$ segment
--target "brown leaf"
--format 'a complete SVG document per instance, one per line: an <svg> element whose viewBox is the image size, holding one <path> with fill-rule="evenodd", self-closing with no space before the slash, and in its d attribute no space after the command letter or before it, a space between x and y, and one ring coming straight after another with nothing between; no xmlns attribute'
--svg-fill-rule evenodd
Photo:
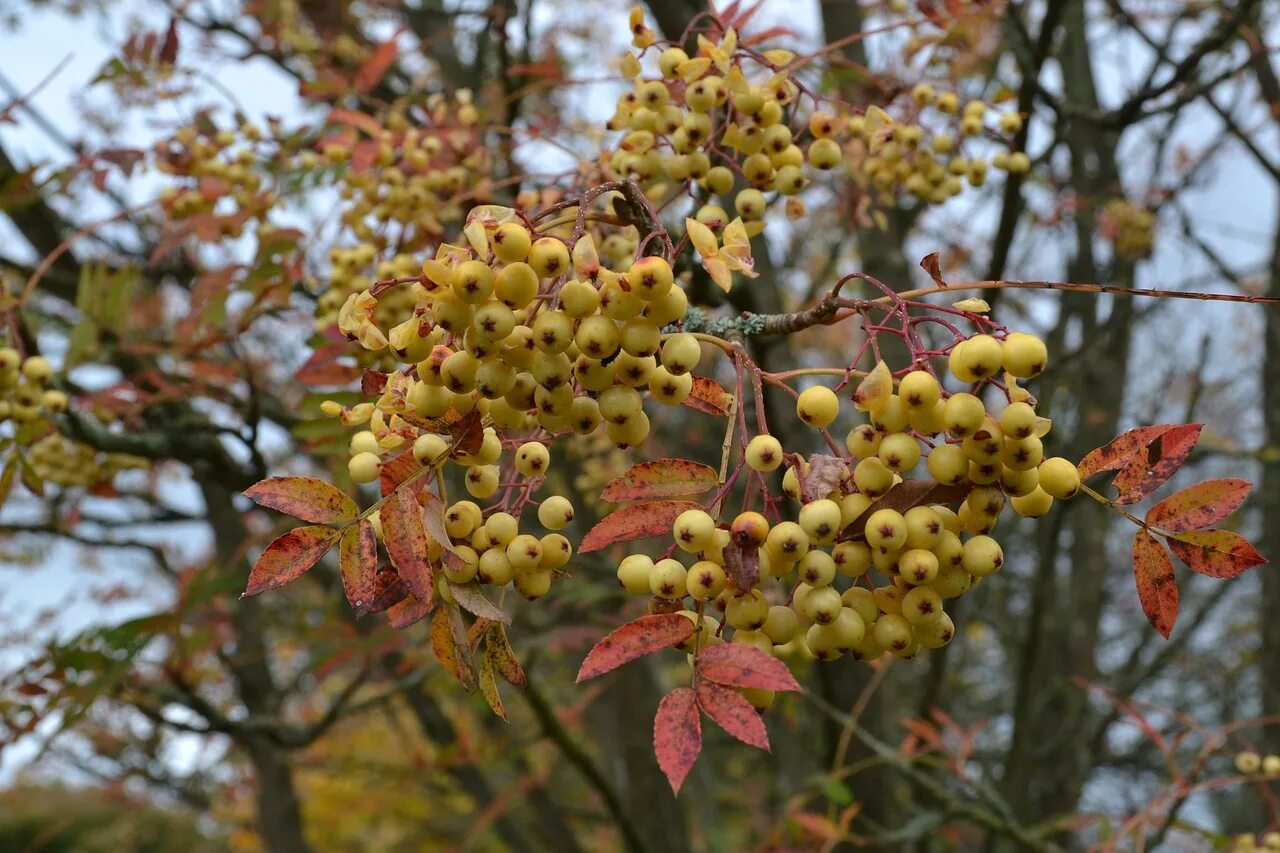
<svg viewBox="0 0 1280 853"><path fill-rule="evenodd" d="M473 454L479 451L482 445L484 432L483 423L483 413L477 408L450 425L450 431L454 447L464 453Z"/></svg>
<svg viewBox="0 0 1280 853"><path fill-rule="evenodd" d="M179 49L179 38L177 30L177 22L176 18L171 17L160 50L158 57L160 64L173 66L176 62Z"/></svg>
<svg viewBox="0 0 1280 853"><path fill-rule="evenodd" d="M507 681L523 691L527 683L526 676L508 639L504 625L492 622L485 627L485 655L490 658L495 669Z"/></svg>
<svg viewBox="0 0 1280 853"><path fill-rule="evenodd" d="M734 398L731 394L714 381L705 377L695 376L690 394L682 403L686 406L711 415L722 417L726 416L732 411Z"/></svg>
<svg viewBox="0 0 1280 853"><path fill-rule="evenodd" d="M1165 539L1175 555L1196 573L1215 578L1232 578L1255 566L1269 562L1243 536L1232 531L1217 529L1184 532Z"/></svg>
<svg viewBox="0 0 1280 853"><path fill-rule="evenodd" d="M947 285L942 276L940 270L940 256L938 252L934 252L925 256L920 262L920 267L927 272L936 285L940 287L946 287Z"/></svg>
<svg viewBox="0 0 1280 853"><path fill-rule="evenodd" d="M351 606L359 614L366 611L374 600L376 591L377 557L376 538L373 526L367 519L362 519L357 523L346 528L342 531L339 543L339 555L342 581L345 594Z"/></svg>
<svg viewBox="0 0 1280 853"><path fill-rule="evenodd" d="M471 693L476 689L477 681L474 665L471 660L470 646L460 612L455 605L446 605L437 609L430 628L430 639L433 651L443 667Z"/></svg>
<svg viewBox="0 0 1280 853"><path fill-rule="evenodd" d="M729 734L747 744L769 752L770 748L766 727L760 715L747 699L735 690L707 680L701 680L697 687L697 699L700 709Z"/></svg>
<svg viewBox="0 0 1280 853"><path fill-rule="evenodd" d="M848 460L827 454L814 453L809 458L809 471L800 481L802 499L806 503L825 497L839 487L842 477L848 469Z"/></svg>
<svg viewBox="0 0 1280 853"><path fill-rule="evenodd" d="M268 545L251 570L244 596L252 596L284 585L299 577L315 565L330 549L337 540L340 532L324 526L312 525L294 529L282 535Z"/></svg>
<svg viewBox="0 0 1280 853"><path fill-rule="evenodd" d="M644 615L616 629L598 642L590 651L582 663L576 679L578 683L610 671L632 660L670 647L682 642L694 633L693 621L678 613Z"/></svg>
<svg viewBox="0 0 1280 853"><path fill-rule="evenodd" d="M421 509L416 498L409 489L401 488L392 493L384 502L380 511L384 543L391 560L414 596L430 604L434 595L433 569L428 556L429 543L424 529Z"/></svg>
<svg viewBox="0 0 1280 853"><path fill-rule="evenodd" d="M732 588L737 591L744 592L752 589L759 583L760 575L759 548L754 546L745 547L731 539L723 551L725 560L724 567Z"/></svg>
<svg viewBox="0 0 1280 853"><path fill-rule="evenodd" d="M478 583L455 584L451 581L447 581L450 590L458 604L464 609L473 614L484 619L507 625L511 624L511 616L488 600Z"/></svg>
<svg viewBox="0 0 1280 853"><path fill-rule="evenodd" d="M1141 605L1150 623L1166 640L1170 635L1178 616L1179 598L1173 564L1167 552L1158 540L1144 529L1138 529L1133 540L1133 552L1135 579Z"/></svg>
<svg viewBox="0 0 1280 853"><path fill-rule="evenodd" d="M410 448L382 463L379 475L380 490L383 496L389 495L421 467L414 456Z"/></svg>
<svg viewBox="0 0 1280 853"><path fill-rule="evenodd" d="M1243 503L1251 488L1251 484L1244 480L1227 478L1204 481L1181 490L1155 504L1147 513L1145 519L1148 524L1173 533L1180 533L1206 527L1227 517Z"/></svg>
<svg viewBox="0 0 1280 853"><path fill-rule="evenodd" d="M364 608L355 608L355 612L358 617L386 611L410 595L407 585L392 566L385 564L379 566L375 572L370 598Z"/></svg>
<svg viewBox="0 0 1280 853"><path fill-rule="evenodd" d="M370 368L365 368L361 374L361 393L367 396L376 396L382 394L387 385L388 379L387 373Z"/></svg>
<svg viewBox="0 0 1280 853"><path fill-rule="evenodd" d="M654 721L654 746L655 756L674 793L678 794L679 790L696 761L702 747L700 721L695 692L686 686L675 689L661 700Z"/></svg>
<svg viewBox="0 0 1280 853"><path fill-rule="evenodd" d="M893 509L902 513L915 506L935 504L950 505L962 501L970 492L972 485L943 485L930 480L907 479L896 485L885 495L873 503L844 530L843 537L862 535L865 529L866 522L870 515L881 509Z"/></svg>
<svg viewBox="0 0 1280 853"><path fill-rule="evenodd" d="M582 540L578 553L587 553L601 549L613 544L669 533L674 521L683 511L702 508L700 504L688 501L662 500L624 506L607 516L595 525Z"/></svg>
<svg viewBox="0 0 1280 853"><path fill-rule="evenodd" d="M719 483L717 472L709 466L684 459L661 459L633 465L627 472L608 483L600 496L603 500L614 503L701 494Z"/></svg>
<svg viewBox="0 0 1280 853"><path fill-rule="evenodd" d="M754 646L737 643L724 643L700 649L695 663L698 672L702 677L721 684L732 686L777 691L800 691L800 686L784 663Z"/></svg>
<svg viewBox="0 0 1280 853"><path fill-rule="evenodd" d="M266 478L245 490L244 494L257 504L315 524L337 524L350 522L355 519L360 509L349 496L332 484L313 477L288 476Z"/></svg>

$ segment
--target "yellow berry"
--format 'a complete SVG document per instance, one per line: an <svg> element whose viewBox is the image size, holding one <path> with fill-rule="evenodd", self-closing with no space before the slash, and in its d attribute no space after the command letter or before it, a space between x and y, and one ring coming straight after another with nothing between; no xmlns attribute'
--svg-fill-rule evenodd
<svg viewBox="0 0 1280 853"><path fill-rule="evenodd" d="M380 459L376 454L369 452L361 452L352 457L348 463L348 470L351 477L356 483L369 483L378 479L380 471Z"/></svg>
<svg viewBox="0 0 1280 853"><path fill-rule="evenodd" d="M834 392L824 386L814 386L807 389L800 394L796 403L796 412L801 421L816 428L824 428L832 423L836 418L839 412L839 401Z"/></svg>
<svg viewBox="0 0 1280 853"><path fill-rule="evenodd" d="M1057 499L1066 499L1072 497L1079 491L1081 483L1078 468L1069 460L1062 457L1051 457L1041 462L1039 468L1039 485L1048 494Z"/></svg>

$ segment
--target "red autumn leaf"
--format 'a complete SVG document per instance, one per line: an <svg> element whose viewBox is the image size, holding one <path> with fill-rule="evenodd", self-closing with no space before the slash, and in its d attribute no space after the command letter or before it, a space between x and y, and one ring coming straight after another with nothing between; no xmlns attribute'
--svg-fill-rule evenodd
<svg viewBox="0 0 1280 853"><path fill-rule="evenodd" d="M1141 427L1127 431L1101 447L1092 450L1077 466L1082 480L1102 471L1119 470L1129 465L1136 456L1142 453L1153 440L1178 426L1169 424Z"/></svg>
<svg viewBox="0 0 1280 853"><path fill-rule="evenodd" d="M1133 551L1135 579L1141 605L1149 621L1166 640L1170 635L1178 615L1179 599L1173 563L1168 553L1158 540L1144 529L1138 529L1133 542Z"/></svg>
<svg viewBox="0 0 1280 853"><path fill-rule="evenodd" d="M346 386L361 375L361 371L354 366L338 363L339 358L349 355L351 347L345 342L326 344L315 349L307 360L297 371L293 377L300 383L312 387L335 387Z"/></svg>
<svg viewBox="0 0 1280 853"><path fill-rule="evenodd" d="M382 137L382 127L374 117L367 113L352 109L335 108L328 113L326 120L330 123L347 126L364 132L368 136L376 139Z"/></svg>
<svg viewBox="0 0 1280 853"><path fill-rule="evenodd" d="M404 481L421 467L413 455L412 450L408 449L382 463L380 467L379 479L381 494L385 496L397 489Z"/></svg>
<svg viewBox="0 0 1280 853"><path fill-rule="evenodd" d="M650 501L622 507L600 521L583 538L578 553L587 553L601 549L613 544L669 533L675 519L686 510L702 508L700 504L688 501Z"/></svg>
<svg viewBox="0 0 1280 853"><path fill-rule="evenodd" d="M251 570L244 596L250 596L282 586L298 578L316 564L332 546L339 536L339 532L324 526L312 525L294 529L280 536L268 545Z"/></svg>
<svg viewBox="0 0 1280 853"><path fill-rule="evenodd" d="M1204 481L1181 490L1155 504L1147 513L1145 519L1147 523L1166 531L1178 533L1204 528L1227 517L1243 503L1251 488L1251 484L1244 480L1227 478Z"/></svg>
<svg viewBox="0 0 1280 853"><path fill-rule="evenodd" d="M382 394L386 388L389 378L387 373L370 368L365 368L360 375L361 393L367 396L374 396Z"/></svg>
<svg viewBox="0 0 1280 853"><path fill-rule="evenodd" d="M800 686L784 663L755 647L738 643L723 643L701 649L696 660L697 672L704 678L725 685L776 691L800 691Z"/></svg>
<svg viewBox="0 0 1280 853"><path fill-rule="evenodd" d="M362 518L357 524L349 526L342 531L339 543L339 557L342 581L345 594L350 604L358 614L372 604L376 591L377 558L376 537L372 523Z"/></svg>
<svg viewBox="0 0 1280 853"><path fill-rule="evenodd" d="M583 661L576 679L578 683L610 671L634 659L668 648L685 640L694 633L693 621L678 613L645 615L616 629L596 643Z"/></svg>
<svg viewBox="0 0 1280 853"><path fill-rule="evenodd" d="M692 688L682 687L675 689L661 700L654 721L654 756L676 795L696 761L702 746L700 721L695 694Z"/></svg>
<svg viewBox="0 0 1280 853"><path fill-rule="evenodd" d="M175 65L179 49L179 38L177 30L177 19L171 17L158 55L159 63L163 65Z"/></svg>
<svg viewBox="0 0 1280 853"><path fill-rule="evenodd" d="M703 680L697 686L697 698L699 707L726 732L745 743L766 751L771 751L766 728L761 716L746 698L736 691L708 680Z"/></svg>
<svg viewBox="0 0 1280 853"><path fill-rule="evenodd" d="M503 625L491 622L485 628L485 655L490 659L496 671L511 684L521 689L525 688L527 681L524 671L508 639Z"/></svg>
<svg viewBox="0 0 1280 853"><path fill-rule="evenodd" d="M260 481L243 493L257 504L315 524L333 524L346 523L355 519L360 509L349 496L333 485L317 478L296 476L284 477L273 477Z"/></svg>
<svg viewBox="0 0 1280 853"><path fill-rule="evenodd" d="M1154 439L1128 463L1114 479L1113 484L1119 493L1115 502L1122 504L1129 504L1138 502L1164 484L1184 463L1196 444L1203 428L1202 424L1177 425Z"/></svg>
<svg viewBox="0 0 1280 853"><path fill-rule="evenodd" d="M714 381L705 377L695 376L690 394L682 403L686 406L716 416L725 417L732 411L733 403L733 396Z"/></svg>
<svg viewBox="0 0 1280 853"><path fill-rule="evenodd" d="M413 595L428 603L432 601L434 593L433 570L428 557L429 543L424 529L421 510L411 489L398 489L389 496L383 504L380 513L384 542L389 556Z"/></svg>
<svg viewBox="0 0 1280 853"><path fill-rule="evenodd" d="M1175 555L1196 573L1215 578L1232 578L1257 565L1269 562L1243 536L1231 531L1219 529L1211 529L1186 532L1167 537L1166 541Z"/></svg>
<svg viewBox="0 0 1280 853"><path fill-rule="evenodd" d="M364 93L368 92L377 86L386 74L395 60L398 52L396 41L399 32L377 47L363 63L354 76L352 83L357 92Z"/></svg>
<svg viewBox="0 0 1280 853"><path fill-rule="evenodd" d="M374 577L371 595L364 607L354 607L357 617L386 611L410 595L408 588L394 568L387 564L378 566Z"/></svg>
<svg viewBox="0 0 1280 853"><path fill-rule="evenodd" d="M454 598L461 607L474 615L491 621L509 625L511 621L511 616L491 602L484 594L478 583L456 584L449 580L448 587Z"/></svg>
<svg viewBox="0 0 1280 853"><path fill-rule="evenodd" d="M402 599L387 610L388 621L391 626L397 629L404 629L424 619L431 611L431 603L409 593Z"/></svg>
<svg viewBox="0 0 1280 853"><path fill-rule="evenodd" d="M633 465L627 472L608 483L600 496L605 500L615 503L692 495L704 492L716 485L718 481L717 471L709 466L684 459L661 459Z"/></svg>
<svg viewBox="0 0 1280 853"><path fill-rule="evenodd" d="M473 454L479 451L481 447L484 433L483 413L477 408L449 425L452 442L456 449L464 453Z"/></svg>

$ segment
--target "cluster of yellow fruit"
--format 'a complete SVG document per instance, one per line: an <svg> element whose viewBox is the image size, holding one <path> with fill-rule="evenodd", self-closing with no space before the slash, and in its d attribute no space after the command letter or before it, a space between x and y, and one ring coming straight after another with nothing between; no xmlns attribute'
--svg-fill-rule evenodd
<svg viewBox="0 0 1280 853"><path fill-rule="evenodd" d="M1233 839L1229 849L1233 853L1248 853L1252 851L1280 851L1280 832L1273 831L1257 836L1250 834L1242 834Z"/></svg>
<svg viewBox="0 0 1280 853"><path fill-rule="evenodd" d="M88 488L104 483L110 483L119 472L147 467L149 463L146 459L126 454L114 453L101 453L87 445L73 440L54 431L33 442L27 454L27 459L35 476L41 481L65 488Z"/></svg>
<svg viewBox="0 0 1280 853"><path fill-rule="evenodd" d="M153 152L156 171L184 180L182 185L166 187L160 192L160 199L170 216L177 221L187 220L199 214L213 214L225 198L234 203L235 211L228 211L225 201L221 206L222 214L213 219L222 237L239 237L250 220L263 220L278 202L276 191L264 182L265 171L260 166L267 154L263 146L267 136L257 124L246 122L237 127L218 129L195 123L179 127L170 138L156 143Z"/></svg>
<svg viewBox="0 0 1280 853"><path fill-rule="evenodd" d="M24 359L15 348L0 348L0 422L11 420L19 424L30 423L44 416L60 414L68 408L68 397L61 391L47 387L53 375L53 368L49 361L41 356L31 356Z"/></svg>
<svg viewBox="0 0 1280 853"><path fill-rule="evenodd" d="M1115 198L1105 203L1101 215L1103 232L1111 239L1117 256L1131 260L1140 260L1149 256L1154 246L1155 230L1155 215L1149 208L1124 198Z"/></svg>
<svg viewBox="0 0 1280 853"><path fill-rule="evenodd" d="M607 437L618 446L636 446L648 436L650 422L642 407L645 393L662 403L676 406L690 394L701 345L691 334L663 335L661 329L683 318L688 302L666 259L645 256L619 272L602 266L589 233L570 244L558 236L536 237L509 209L489 208L472 217L466 246L443 245L418 282L405 285L416 305L410 318L384 332L375 319L379 296L367 291L350 294L339 313L339 330L371 351L386 349L400 362L414 367L393 373L379 402L362 410L381 449L393 449L408 440L445 442L439 435L417 436L430 420L467 414L477 407L506 434L539 428L551 434L570 432L588 436L603 424ZM352 474L360 481L376 478L375 457L358 454L352 459ZM476 471L477 488L496 477Z"/></svg>
<svg viewBox="0 0 1280 853"><path fill-rule="evenodd" d="M859 185L882 203L894 203L894 193L905 190L926 203L940 203L962 191L965 181L976 188L986 180L988 160L960 154L961 141L987 133L988 105L973 99L962 106L955 93L937 93L925 83L912 90L914 121L898 122L877 105L860 114L847 113L832 101L835 113L816 108L822 100L803 89L789 74L795 55L787 50L742 50L732 29L717 44L700 35L697 54L691 58L682 47L668 47L658 56L658 79L643 76L638 55L627 54L622 63L623 74L634 78L634 86L620 96L607 128L625 133L607 161L611 174L636 180L654 198L693 182L706 194L694 218L714 229L731 220L720 200L732 195L732 206L754 237L771 200L765 193L792 198L807 186L813 174L846 165ZM1026 172L1031 163L1023 152L999 151L991 163L1012 172ZM637 9L631 19L633 42L641 54L656 40ZM929 133L918 120L920 111L931 107L953 131ZM1022 116L1008 111L999 115L995 130L1008 136L1021 130ZM791 199L787 210L794 215L804 212L799 200ZM801 108L802 94L814 105L806 114Z"/></svg>
<svg viewBox="0 0 1280 853"><path fill-rule="evenodd" d="M616 571L621 585L634 594L657 597L660 607L680 606L688 598L696 609L684 611L701 626L702 642L719 642L731 628L732 639L779 655L804 654L827 660L847 653L868 661L887 653L904 658L948 643L955 629L943 605L1001 568L1004 558L1000 545L990 535L1007 501L1020 516L1037 517L1047 512L1055 499L1071 498L1081 488L1077 467L1064 457L1045 458L1041 440L1051 427L1016 381L1037 376L1047 364L1044 344L1034 336L1013 332L1002 339L981 333L960 341L949 351L949 371L964 384L1003 376L1012 400L997 413L989 413L980 395L967 392L946 393L928 364L920 363L896 379L883 361L861 381L853 396L856 405L870 420L847 433L847 456L829 458L827 479L814 483L816 462L786 465L781 490L800 504L795 519L772 523L757 511L742 512L725 528L703 510L689 510L675 520L672 532L678 550L690 554L690 566L675 557L626 556ZM841 401L831 389L815 385L798 394L795 413L806 425L824 430L837 420ZM767 477L782 468L787 456L777 438L764 433L751 439L744 450L746 466ZM758 549L760 584L749 589L735 588L726 571L726 548ZM907 479L923 460L928 474L927 488L911 491ZM723 627L707 610L706 604L723 614Z"/></svg>

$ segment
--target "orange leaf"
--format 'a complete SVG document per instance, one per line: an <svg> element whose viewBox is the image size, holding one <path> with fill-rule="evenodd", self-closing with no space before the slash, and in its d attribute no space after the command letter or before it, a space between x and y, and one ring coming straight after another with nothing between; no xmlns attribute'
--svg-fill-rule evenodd
<svg viewBox="0 0 1280 853"><path fill-rule="evenodd" d="M1203 424L1188 424L1173 427L1155 438L1122 469L1112 482L1119 493L1115 502L1122 504L1129 504L1138 502L1164 484L1184 463L1197 442L1203 428Z"/></svg>
<svg viewBox="0 0 1280 853"><path fill-rule="evenodd" d="M686 406L716 416L725 417L732 411L733 403L733 396L714 381L705 377L695 376L690 394L682 403Z"/></svg>
<svg viewBox="0 0 1280 853"><path fill-rule="evenodd" d="M697 685L697 698L699 707L726 732L745 743L766 751L770 751L767 729L760 715L747 699L735 690L704 679Z"/></svg>
<svg viewBox="0 0 1280 853"><path fill-rule="evenodd" d="M1158 540L1144 529L1138 529L1133 542L1133 551L1135 579L1141 605L1149 621L1166 640L1170 635L1178 615L1179 599L1173 563L1168 553Z"/></svg>
<svg viewBox="0 0 1280 853"><path fill-rule="evenodd" d="M264 551L251 570L244 596L250 596L282 586L298 578L318 562L330 549L339 536L338 531L320 525L312 525L291 530L274 540Z"/></svg>
<svg viewBox="0 0 1280 853"><path fill-rule="evenodd" d="M1156 438L1173 429L1175 425L1159 425L1142 427L1127 431L1101 447L1093 450L1080 462L1078 467L1081 478L1085 479L1099 472L1120 469L1126 466Z"/></svg>
<svg viewBox="0 0 1280 853"><path fill-rule="evenodd" d="M367 113L349 109L337 108L330 111L326 118L327 122L348 126L362 131L368 136L376 139L382 135L382 127L374 117Z"/></svg>
<svg viewBox="0 0 1280 853"><path fill-rule="evenodd" d="M725 643L704 648L699 652L696 662L698 672L702 677L718 683L733 686L776 691L797 691L801 689L791 672L784 663L755 647L737 643Z"/></svg>
<svg viewBox="0 0 1280 853"><path fill-rule="evenodd" d="M409 593L403 598L387 609L388 623L396 629L404 629L424 619L431 611L431 603Z"/></svg>
<svg viewBox="0 0 1280 853"><path fill-rule="evenodd" d="M398 48L396 42L398 32L387 41L379 45L365 61L357 71L353 79L353 85L357 92L364 93L370 91L379 84L397 57Z"/></svg>
<svg viewBox="0 0 1280 853"><path fill-rule="evenodd" d="M1175 555L1197 573L1214 578L1232 578L1254 566L1269 562L1242 536L1229 530L1211 529L1181 533L1165 539Z"/></svg>
<svg viewBox="0 0 1280 853"><path fill-rule="evenodd" d="M1202 482L1181 490L1155 504L1146 514L1147 523L1173 533L1180 533L1206 527L1227 517L1243 503L1251 488L1251 484L1242 479L1215 479Z"/></svg>
<svg viewBox="0 0 1280 853"><path fill-rule="evenodd" d="M260 481L243 493L257 504L315 524L334 524L350 522L356 518L359 508L349 496L328 482L312 477L291 476L287 477L273 477Z"/></svg>
<svg viewBox="0 0 1280 853"><path fill-rule="evenodd" d="M380 513L386 549L394 565L414 596L429 604L434 597L433 569L429 561L428 551L429 543L424 529L421 509L410 489L401 488L392 493L383 504Z"/></svg>
<svg viewBox="0 0 1280 853"><path fill-rule="evenodd" d="M661 459L633 465L626 473L608 483L600 496L606 501L616 503L621 502L699 494L716 485L718 481L717 472L709 466L684 459Z"/></svg>
<svg viewBox="0 0 1280 853"><path fill-rule="evenodd" d="M446 670L470 692L475 690L477 681L475 669L470 657L470 647L460 613L456 606L447 605L437 610L430 627L430 639L434 653Z"/></svg>
<svg viewBox="0 0 1280 853"><path fill-rule="evenodd" d="M420 467L410 448L382 463L379 477L380 489L383 496L389 495L393 491Z"/></svg>
<svg viewBox="0 0 1280 853"><path fill-rule="evenodd" d="M669 533L674 521L683 511L702 508L699 504L688 501L650 501L622 507L600 521L583 538L578 553L587 553L601 549L613 544Z"/></svg>
<svg viewBox="0 0 1280 853"><path fill-rule="evenodd" d="M342 531L339 543L339 555L342 581L345 594L350 604L359 616L374 602L377 567L376 535L371 522L362 518L357 524L349 526Z"/></svg>
<svg viewBox="0 0 1280 853"><path fill-rule="evenodd" d="M668 648L685 640L694 633L693 621L678 613L644 615L616 629L598 642L588 653L581 666L576 679L578 683L610 671L634 659Z"/></svg>
<svg viewBox="0 0 1280 853"><path fill-rule="evenodd" d="M702 747L700 720L694 691L686 686L675 689L661 700L654 721L654 746L655 756L673 791L676 795L696 761Z"/></svg>

